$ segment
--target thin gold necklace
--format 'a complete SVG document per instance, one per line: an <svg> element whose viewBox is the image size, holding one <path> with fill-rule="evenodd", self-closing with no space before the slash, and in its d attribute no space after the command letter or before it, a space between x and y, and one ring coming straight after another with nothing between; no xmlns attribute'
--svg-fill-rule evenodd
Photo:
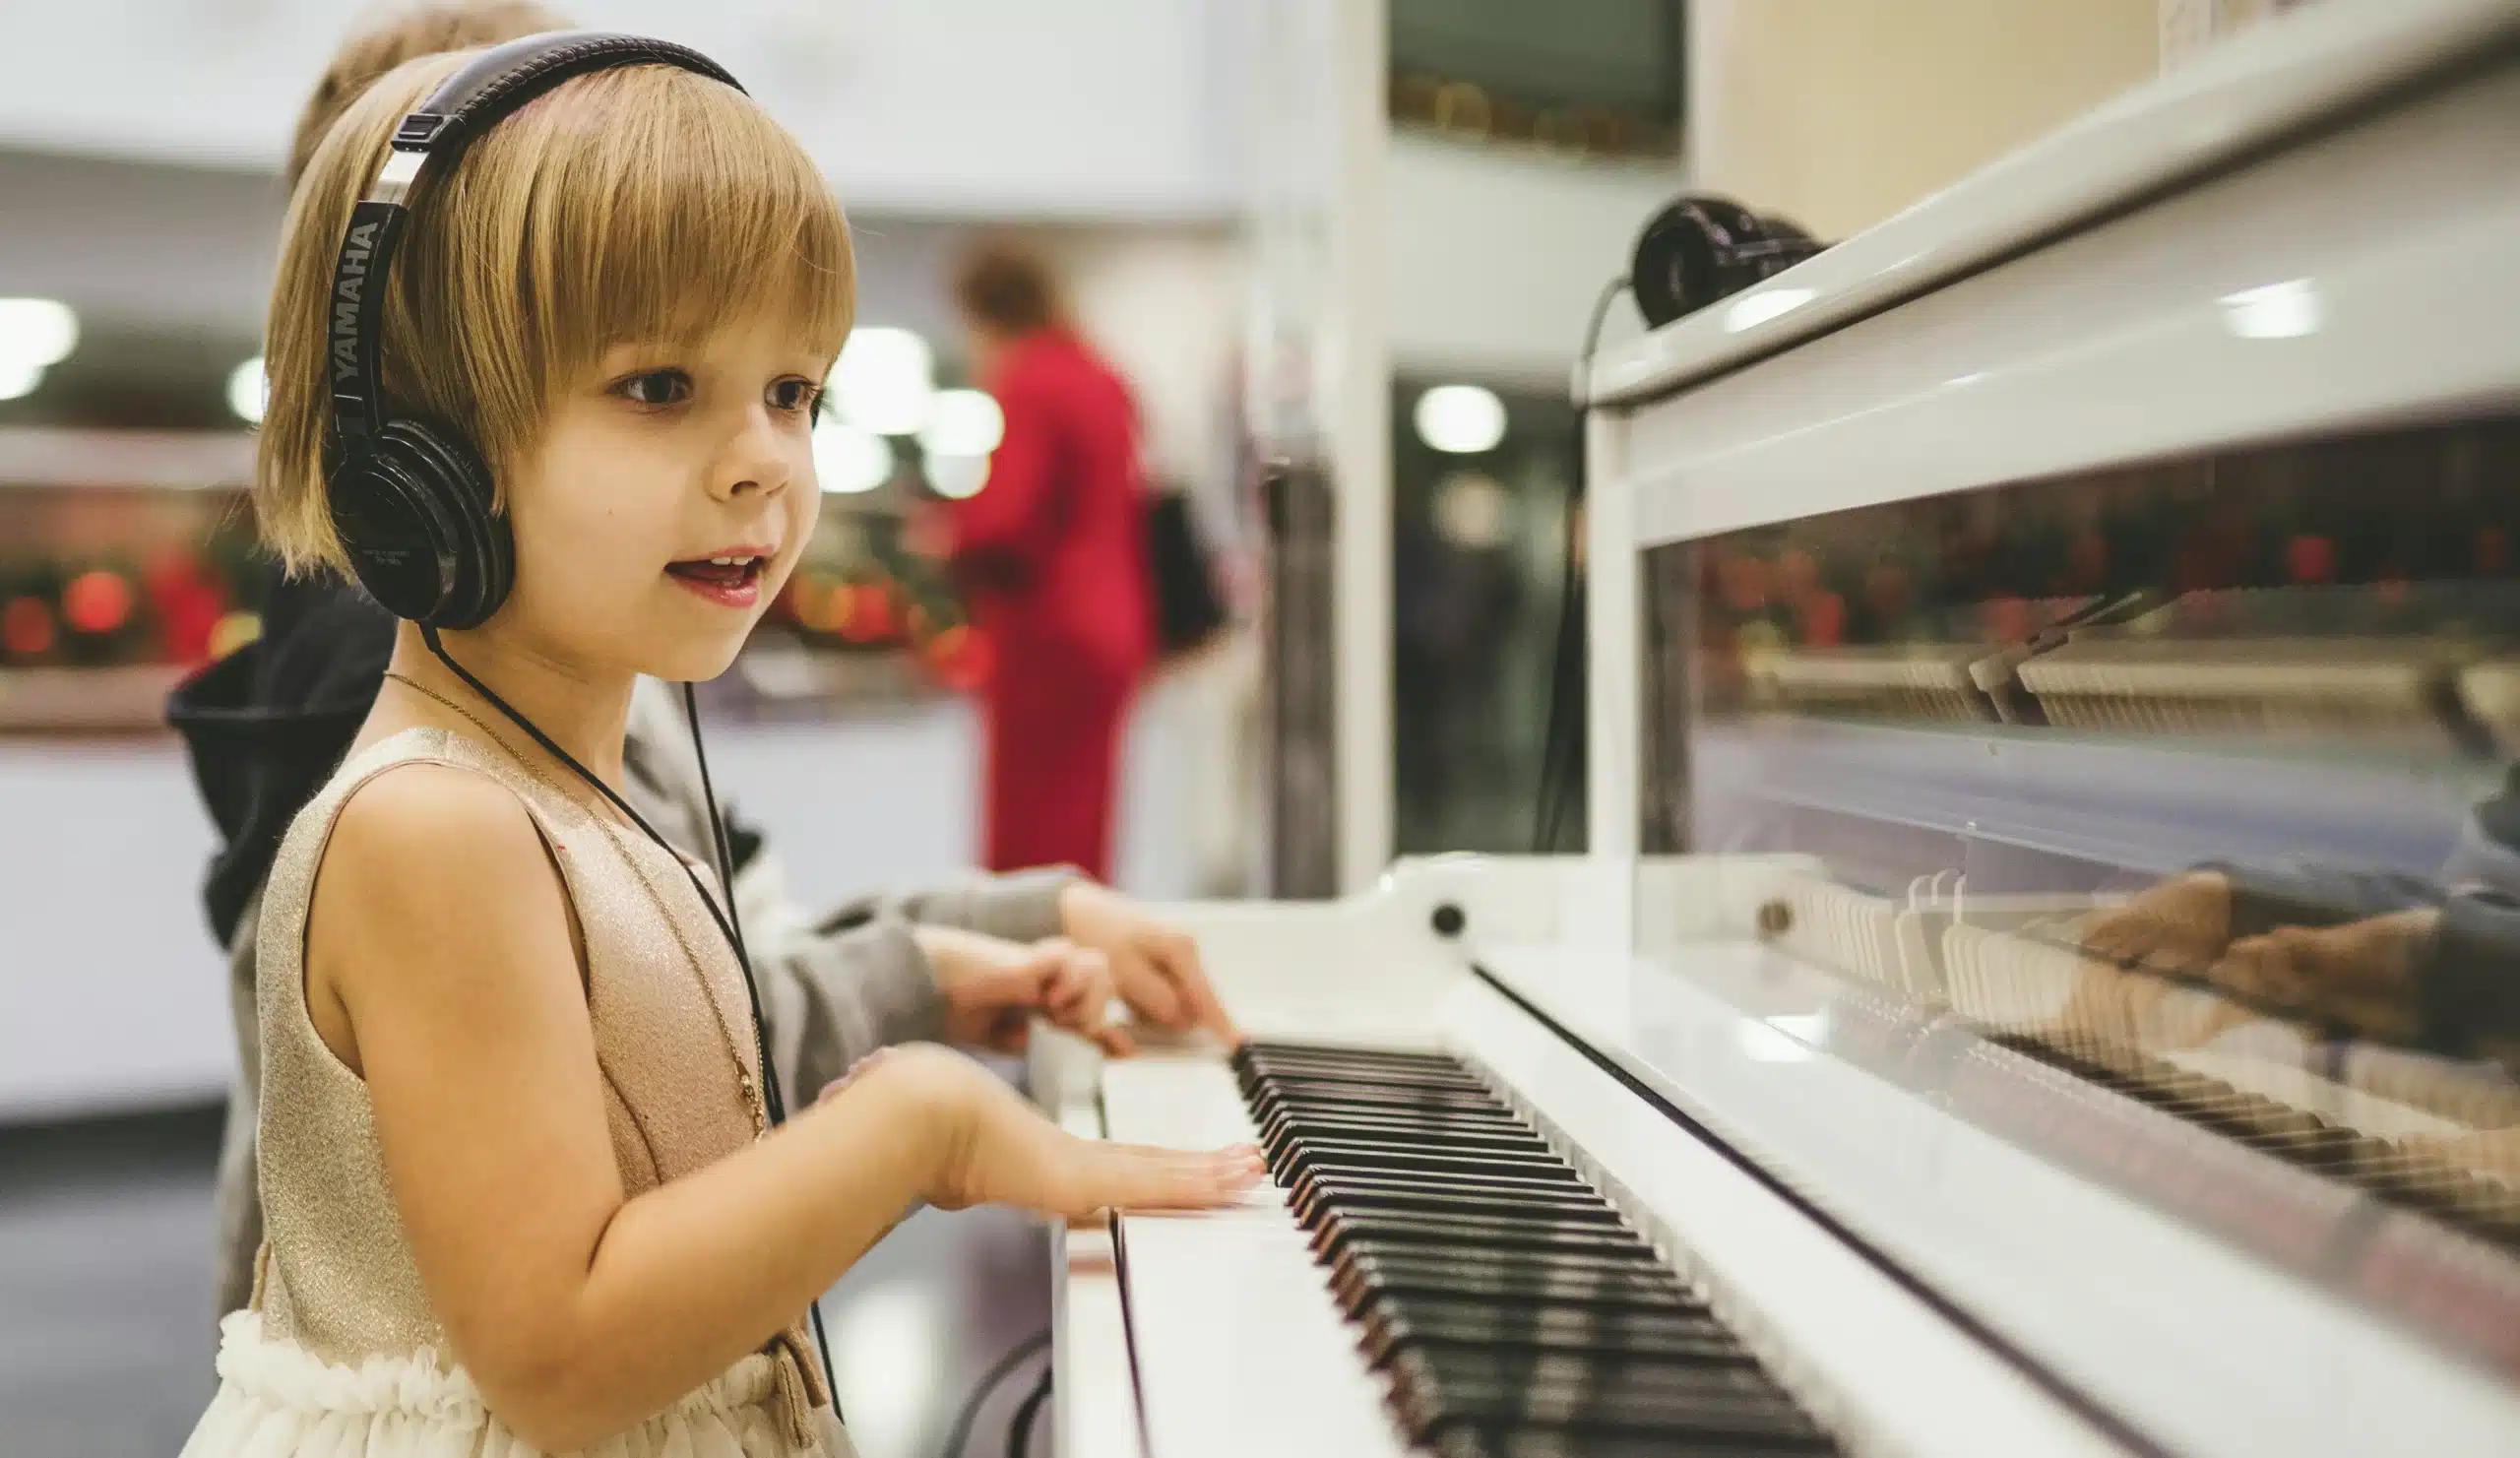
<svg viewBox="0 0 2520 1458"><path fill-rule="evenodd" d="M467 721L539 787L585 811L641 885L655 911L665 923L701 990L732 1062L757 1137L768 1129L767 1104L759 1084L742 1055L720 999L677 918L670 913L662 894L624 839L614 817L554 781L474 713L441 693L398 671L389 669L383 676L407 686ZM665 846L667 855L679 855Z"/></svg>

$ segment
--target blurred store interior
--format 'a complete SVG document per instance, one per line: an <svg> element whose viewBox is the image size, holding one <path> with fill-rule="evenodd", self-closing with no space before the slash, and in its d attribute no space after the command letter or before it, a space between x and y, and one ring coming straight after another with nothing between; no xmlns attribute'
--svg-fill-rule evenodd
<svg viewBox="0 0 2520 1458"><path fill-rule="evenodd" d="M704 686L718 788L779 842L792 882L844 893L946 875L976 857L976 641L953 585L904 542L923 507L983 488L999 412L976 387L949 291L952 261L982 234L1024 238L1064 275L1078 322L1135 387L1150 480L1187 498L1232 624L1146 686L1127 731L1114 881L1149 902L1323 895L1367 887L1393 856L1536 850L1552 715L1584 697L1575 540L1586 429L1568 390L1591 314L1650 216L1690 186L1735 193L1826 239L1849 238L1981 165L2288 8L2224 0L938 0L883 5L808 0L574 0L584 24L681 39L722 59L813 153L848 211L857 251L859 316L814 446L827 502L806 562L725 679ZM346 31L390 9L343 0L91 0L0 7L0 1449L16 1458L175 1451L209 1391L208 1179L234 1056L221 966L198 900L213 835L163 715L169 688L261 631L248 479L286 135L305 85ZM851 1430L867 1458L933 1454L973 1379L1045 1317L1044 1252L1028 1221L984 1211L914 1217L826 1303ZM1580 803L1537 850L1584 850ZM1603 328L1612 348L1643 331L1623 301ZM1556 753L1581 755L1582 729L1560 722Z"/></svg>

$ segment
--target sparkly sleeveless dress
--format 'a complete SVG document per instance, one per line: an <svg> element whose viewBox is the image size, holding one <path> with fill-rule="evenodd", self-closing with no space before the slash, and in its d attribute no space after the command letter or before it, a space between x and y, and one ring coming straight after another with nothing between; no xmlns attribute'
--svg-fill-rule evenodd
<svg viewBox="0 0 2520 1458"><path fill-rule="evenodd" d="M671 854L599 815L499 747L439 729L412 729L353 755L291 824L269 878L259 928L257 983L263 1075L258 1128L266 1225L252 1304L222 1323L218 1392L183 1451L185 1458L530 1458L538 1453L492 1413L453 1355L426 1297L390 1192L363 1081L333 1054L311 1023L303 993L303 942L318 868L341 806L365 783L405 763L444 764L494 779L520 797L549 850L583 928L590 1007L614 1156L630 1196L694 1172L751 1143L761 1129L757 1058L741 973ZM801 1324L792 1324L754 1354L634 1427L586 1450L612 1458L853 1458Z"/></svg>

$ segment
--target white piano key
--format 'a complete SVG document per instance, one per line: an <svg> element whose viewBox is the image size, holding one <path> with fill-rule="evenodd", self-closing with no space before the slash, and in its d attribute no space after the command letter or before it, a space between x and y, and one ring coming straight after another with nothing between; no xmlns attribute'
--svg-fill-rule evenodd
<svg viewBox="0 0 2520 1458"><path fill-rule="evenodd" d="M1279 1186L1263 1182L1232 1209L1190 1216L1126 1215L1118 1222L1120 1257L1148 1458L1399 1458L1407 1449L1385 1407L1385 1388L1356 1350L1359 1333L1339 1309ZM1106 1134L1116 1140L1193 1147L1248 1142L1257 1137L1229 1068L1217 1060L1147 1058L1109 1064L1103 1072Z"/></svg>
<svg viewBox="0 0 2520 1458"><path fill-rule="evenodd" d="M1055 1453L1101 1458L1142 1458L1143 1452L1128 1343L1126 1307L1118 1274L1116 1245L1108 1220L1100 1219L1064 1227L1053 1225L1051 1247ZM1101 1118L1090 1100L1080 1099L1061 1105L1055 1112L1062 1127L1083 1138L1101 1138Z"/></svg>

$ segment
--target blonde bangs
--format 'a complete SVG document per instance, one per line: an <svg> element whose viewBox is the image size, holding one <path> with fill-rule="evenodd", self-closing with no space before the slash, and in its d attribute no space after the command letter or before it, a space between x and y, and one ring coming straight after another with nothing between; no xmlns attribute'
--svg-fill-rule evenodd
<svg viewBox="0 0 2520 1458"><path fill-rule="evenodd" d="M841 211L815 165L794 140L741 94L686 72L645 67L598 74L563 88L519 113L499 157L483 157L482 185L503 188L511 171L527 171L533 198L517 253L529 262L519 278L520 309L556 377L582 373L613 345L633 340L690 344L730 323L764 320L787 333L802 352L835 357L850 327L854 298L851 248Z"/></svg>
<svg viewBox="0 0 2520 1458"><path fill-rule="evenodd" d="M557 398L620 343L695 344L727 325L758 323L784 332L799 351L829 363L849 334L854 310L853 261L843 212L804 150L742 93L673 67L638 66L579 78L535 100L478 140L454 171L423 183L383 303L385 390L396 411L437 419L472 436L502 480ZM432 56L399 69L362 95L318 151L292 207L267 349L273 383L257 495L267 534L292 566L341 558L321 488L324 332L331 264L351 205L374 175L395 123L465 56ZM295 404L311 412L312 438L281 413Z"/></svg>

